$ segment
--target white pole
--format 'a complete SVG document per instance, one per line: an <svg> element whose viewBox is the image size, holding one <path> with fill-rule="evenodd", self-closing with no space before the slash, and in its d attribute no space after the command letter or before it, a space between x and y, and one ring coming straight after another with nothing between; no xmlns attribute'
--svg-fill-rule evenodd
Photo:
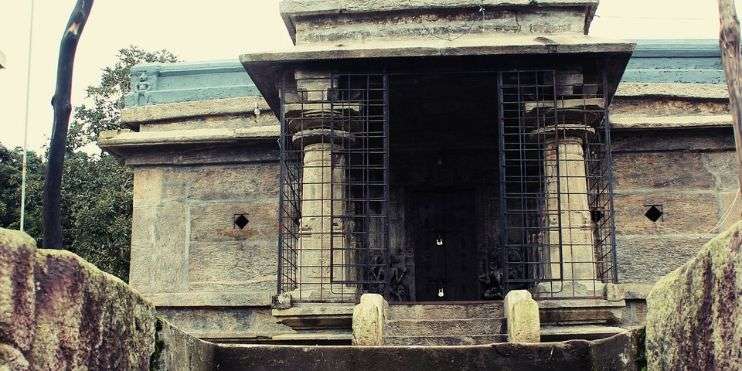
<svg viewBox="0 0 742 371"><path fill-rule="evenodd" d="M32 61L33 26L34 16L34 6L35 0L31 0L30 11L28 48L27 63L26 99L23 148L22 159L21 199L20 212L20 230L25 231L25 216L26 194L27 160L28 133L30 110L31 71Z"/></svg>

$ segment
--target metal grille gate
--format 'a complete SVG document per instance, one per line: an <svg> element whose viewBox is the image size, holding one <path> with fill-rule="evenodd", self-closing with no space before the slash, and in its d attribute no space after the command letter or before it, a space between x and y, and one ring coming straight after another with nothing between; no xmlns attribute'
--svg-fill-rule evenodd
<svg viewBox="0 0 742 371"><path fill-rule="evenodd" d="M607 118L606 79L590 83L569 77L570 71L552 70L497 71L497 88L500 166L500 239L504 289L530 289L542 297L597 297L603 294L602 283L617 281L616 268L609 122ZM328 76L308 76L297 78L296 85L284 81L281 91L281 157L278 268L278 293L292 293L293 300L320 302L354 301L363 292L383 293L388 288L389 236L389 108L388 75L379 73L340 73Z"/></svg>
<svg viewBox="0 0 742 371"><path fill-rule="evenodd" d="M606 79L592 83L583 82L581 73L557 70L500 71L498 78L499 92L501 207L501 238L505 289L531 289L540 297L572 298L577 297L597 297L603 294L602 282L616 282L615 251L609 122L607 118Z"/></svg>
<svg viewBox="0 0 742 371"><path fill-rule="evenodd" d="M342 73L316 77L311 75L296 79L297 97L288 97L286 83L282 89L280 206L279 211L279 261L278 284L279 292L292 292L293 300L321 302L353 301L364 292L383 292L385 288L388 251L389 150L387 76L377 73L358 74Z"/></svg>

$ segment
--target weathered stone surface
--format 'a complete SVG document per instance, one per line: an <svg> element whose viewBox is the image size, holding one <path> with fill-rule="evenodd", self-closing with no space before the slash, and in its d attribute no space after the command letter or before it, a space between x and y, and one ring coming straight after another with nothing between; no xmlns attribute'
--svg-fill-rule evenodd
<svg viewBox="0 0 742 371"><path fill-rule="evenodd" d="M699 188L712 189L715 183L711 173L706 169L703 154L695 152L673 152L669 153L626 153L614 155L614 176L616 189L646 189L667 187L688 189Z"/></svg>
<svg viewBox="0 0 742 371"><path fill-rule="evenodd" d="M270 304L270 295L275 293L277 221L276 216L279 167L274 163L224 164L223 165L136 167L134 182L134 216L133 221L130 283L158 305L171 306L207 305L212 306L257 306ZM250 222L241 230L234 226L234 214L246 214Z"/></svg>
<svg viewBox="0 0 742 371"><path fill-rule="evenodd" d="M503 306L501 301L494 301L490 302L472 304L464 303L442 303L434 305L410 304L394 303L389 305L389 319L407 319L424 318L432 320L438 319L465 318L503 318L504 314Z"/></svg>
<svg viewBox="0 0 742 371"><path fill-rule="evenodd" d="M356 305L353 311L352 329L353 337L353 344L363 346L375 346L384 344L384 330L386 318L388 311L388 304L382 296L377 294L362 294L359 305Z"/></svg>
<svg viewBox="0 0 742 371"><path fill-rule="evenodd" d="M6 343L24 352L29 351L33 338L33 321L35 314L35 290L33 273L35 262L35 241L24 233L0 228L0 343Z"/></svg>
<svg viewBox="0 0 742 371"><path fill-rule="evenodd" d="M579 7L559 1L539 1L536 7L533 2L489 0L485 1L467 1L463 0L430 2L420 1L401 2L397 1L311 1L296 0L282 2L281 11L290 34L297 44L329 42L357 42L363 40L427 38L436 37L447 39L463 34L479 33L491 36L512 33L586 33L594 11L592 7L598 4L593 1L582 1ZM476 11L480 6L482 10Z"/></svg>
<svg viewBox="0 0 742 371"><path fill-rule="evenodd" d="M622 118L647 116L662 117L672 123L673 117L685 118L697 117L699 118L729 115L727 99L723 98L705 99L701 97L696 98L688 97L656 96L645 95L641 96L618 96L611 104L611 116L617 116L620 122ZM666 126L665 128L683 128L683 125ZM678 91L682 92L683 88L678 86ZM687 85L696 85L694 84L684 84Z"/></svg>
<svg viewBox="0 0 742 371"><path fill-rule="evenodd" d="M155 349L150 361L150 370L168 370L177 371L181 370L200 371L214 370L215 360L215 345L198 339L188 335L172 325L167 321L163 319L158 319L156 323L155 344Z"/></svg>
<svg viewBox="0 0 742 371"><path fill-rule="evenodd" d="M623 115L611 115L611 121L613 129L630 129L634 130L661 129L693 129L716 128L727 128L731 127L732 120L731 115L726 114L716 115L682 115L664 116L625 114Z"/></svg>
<svg viewBox="0 0 742 371"><path fill-rule="evenodd" d="M158 121L178 119L200 116L218 116L235 115L240 114L254 116L254 109L257 108L263 111L270 110L262 97L243 97L220 99L202 100L168 103L162 104L128 107L121 112L121 121L130 125L136 123L149 123Z"/></svg>
<svg viewBox="0 0 742 371"><path fill-rule="evenodd" d="M733 151L724 151L722 152L711 152L703 153L703 162L705 167L713 176L715 183L715 189L722 191L736 191L739 187L738 183L737 170L736 153Z"/></svg>
<svg viewBox="0 0 742 371"><path fill-rule="evenodd" d="M674 151L678 152L697 151L734 151L734 140L731 127L719 129L690 129L673 131L672 135L667 135L667 131L657 130L627 131L621 130L615 130L612 136L614 155L627 152L663 152Z"/></svg>
<svg viewBox="0 0 742 371"><path fill-rule="evenodd" d="M540 341L540 329L539 306L528 291L524 290L513 290L506 295L504 301L504 307L507 324L508 341L519 343L536 343Z"/></svg>
<svg viewBox="0 0 742 371"><path fill-rule="evenodd" d="M616 230L617 234L636 235L636 234L655 235L675 233L686 234L707 234L717 224L719 215L716 194L712 191L676 190L672 191L664 189L651 189L647 191L627 192L618 189L614 199ZM653 222L644 216L648 204L662 204L664 215L659 221Z"/></svg>
<svg viewBox="0 0 742 371"><path fill-rule="evenodd" d="M25 358L22 352L14 347L6 344L0 344L0 371L24 371L29 369L29 362Z"/></svg>
<svg viewBox="0 0 742 371"><path fill-rule="evenodd" d="M261 195L256 200L247 200L248 194L242 200L206 202L196 202L188 203L190 220L190 241L195 242L214 242L241 241L252 242L263 241L270 244L275 241L278 228L276 220L276 210L278 206L277 200ZM234 227L234 216L244 214L248 220L248 224L241 229Z"/></svg>
<svg viewBox="0 0 742 371"><path fill-rule="evenodd" d="M724 370L737 369L742 362L740 347L742 343L742 327L740 321L742 282L742 254L740 250L742 221L709 242L686 264L661 279L652 290L647 299L648 308L646 338L647 359L650 370L671 370L690 369L709 370L713 369Z"/></svg>
<svg viewBox="0 0 742 371"><path fill-rule="evenodd" d="M620 301L612 301L600 299L552 299L548 300L540 299L538 303L540 311L540 321L542 326L547 325L557 325L594 324L603 324L607 325L619 323L623 314L624 307L624 303Z"/></svg>
<svg viewBox="0 0 742 371"><path fill-rule="evenodd" d="M698 252L699 247L709 241L714 236L705 234L686 234L669 233L657 235L617 235L617 253L619 281L623 283L634 282L654 282L683 264Z"/></svg>
<svg viewBox="0 0 742 371"><path fill-rule="evenodd" d="M219 307L201 307L191 304L191 308L171 307L158 307L158 316L165 319L182 331L200 339L211 341L237 341L264 340L272 338L275 334L288 334L295 333L290 327L277 323L277 319L271 315L271 309L267 307L233 307L229 308Z"/></svg>
<svg viewBox="0 0 742 371"><path fill-rule="evenodd" d="M619 87L616 93L616 97L670 97L700 99L728 99L728 91L725 85L721 84L659 83L622 83Z"/></svg>
<svg viewBox="0 0 742 371"><path fill-rule="evenodd" d="M418 346L414 347L384 346L365 347L361 346L279 346L223 345L217 348L217 369L222 370L372 370L527 370L638 370L642 367L641 331L623 333L604 339L591 341L577 340L555 343L500 343L470 346Z"/></svg>
<svg viewBox="0 0 742 371"><path fill-rule="evenodd" d="M0 284L0 301L3 313L0 317L0 342L3 361L10 364L23 366L25 360L32 369L148 369L150 355L154 349L155 315L153 306L145 301L118 278L101 271L70 252L61 250L36 250L34 240L18 232L0 229L0 277L12 277Z"/></svg>

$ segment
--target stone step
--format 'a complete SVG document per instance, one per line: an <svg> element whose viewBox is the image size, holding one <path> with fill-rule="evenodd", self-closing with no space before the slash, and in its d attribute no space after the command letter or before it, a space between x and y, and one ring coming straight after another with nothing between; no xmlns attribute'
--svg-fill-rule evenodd
<svg viewBox="0 0 742 371"><path fill-rule="evenodd" d="M504 327L503 318L472 318L468 319L431 319L427 320L413 319L391 320L386 322L384 331L385 335L392 336L463 336L494 334L501 334Z"/></svg>
<svg viewBox="0 0 742 371"><path fill-rule="evenodd" d="M483 335L453 336L384 336L384 345L388 345L411 346L415 345L424 346L447 345L451 346L460 345L476 345L496 343L507 342L507 335L501 334L487 334Z"/></svg>
<svg viewBox="0 0 742 371"><path fill-rule="evenodd" d="M576 325L574 326L545 326L541 328L541 342L551 342L573 340L577 339L584 340L594 340L606 338L628 330L619 327L592 325Z"/></svg>
<svg viewBox="0 0 742 371"><path fill-rule="evenodd" d="M501 301L490 301L492 302L472 303L432 304L393 304L389 306L389 319L444 319L459 318L463 319L472 318L483 318L504 317L503 310L503 305Z"/></svg>

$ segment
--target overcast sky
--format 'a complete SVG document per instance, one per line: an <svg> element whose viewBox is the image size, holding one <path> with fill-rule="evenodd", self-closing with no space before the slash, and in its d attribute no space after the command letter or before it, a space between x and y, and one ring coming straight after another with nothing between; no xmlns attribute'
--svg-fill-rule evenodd
<svg viewBox="0 0 742 371"><path fill-rule="evenodd" d="M177 0L97 0L77 51L73 89L73 105L84 98L84 88L97 82L102 68L113 63L116 50L132 44L148 49L168 49L186 61L235 58L240 54L248 51L276 49L290 46L290 41L278 12L278 0L212 0L208 2ZM717 38L718 20L716 1L678 0L601 0L597 18L593 23L591 35L630 39L651 38ZM0 0L0 48L7 57L7 69L0 70L0 143L10 147L22 145L25 110L25 90L30 0ZM48 141L52 119L50 101L54 88L59 39L75 0L36 0L32 60L29 146L37 150ZM742 10L742 0L737 0L737 7Z"/></svg>

